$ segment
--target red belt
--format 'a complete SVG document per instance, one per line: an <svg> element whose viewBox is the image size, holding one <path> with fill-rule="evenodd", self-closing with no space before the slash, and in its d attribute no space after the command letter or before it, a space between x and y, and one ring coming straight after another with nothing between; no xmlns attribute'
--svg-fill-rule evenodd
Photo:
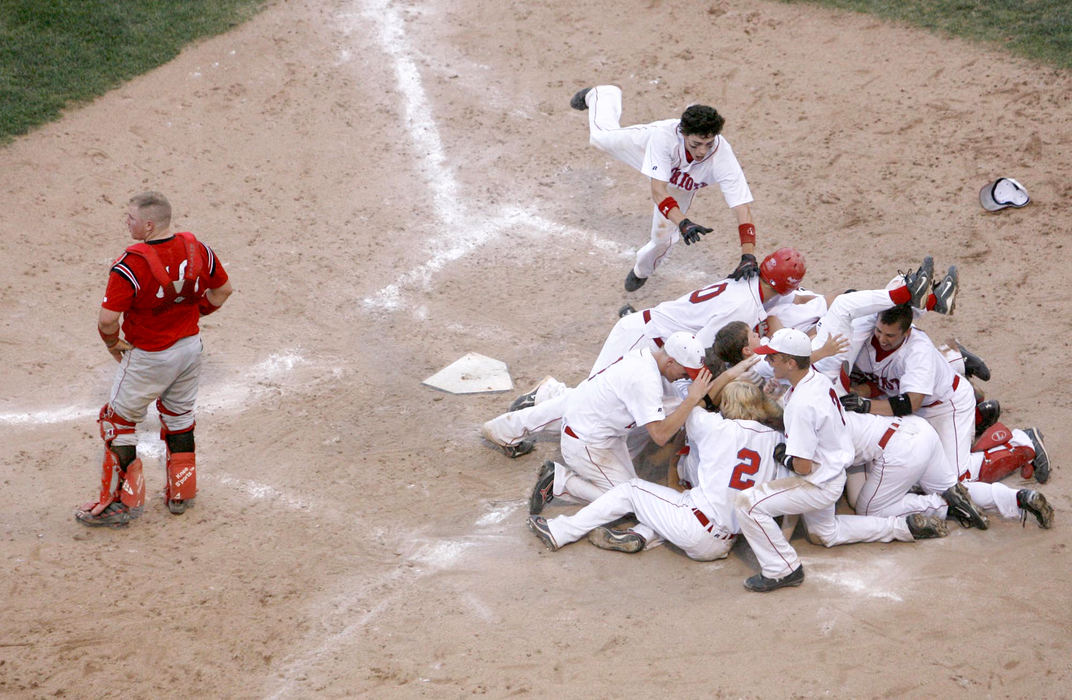
<svg viewBox="0 0 1072 700"><path fill-rule="evenodd" d="M642 316L645 323L650 323L651 319L651 314L650 309L646 309L642 312ZM660 338L657 337L652 339L658 348L662 348L665 342Z"/></svg>
<svg viewBox="0 0 1072 700"><path fill-rule="evenodd" d="M878 443L879 449L884 449L891 438L900 426L900 423L893 423L884 434Z"/></svg>
<svg viewBox="0 0 1072 700"><path fill-rule="evenodd" d="M959 385L959 375L955 374L954 379L952 383L952 388L955 393ZM923 406L924 408L931 407L941 404L942 402L939 400Z"/></svg>
<svg viewBox="0 0 1072 700"><path fill-rule="evenodd" d="M580 439L576 434L568 425L563 428L563 432L569 436L576 439Z"/></svg>
<svg viewBox="0 0 1072 700"><path fill-rule="evenodd" d="M713 530L714 525L709 520L699 509L693 508L693 513L699 522L704 528L708 532L716 538L726 540L733 539L737 536L734 534L726 534L720 533L716 534Z"/></svg>

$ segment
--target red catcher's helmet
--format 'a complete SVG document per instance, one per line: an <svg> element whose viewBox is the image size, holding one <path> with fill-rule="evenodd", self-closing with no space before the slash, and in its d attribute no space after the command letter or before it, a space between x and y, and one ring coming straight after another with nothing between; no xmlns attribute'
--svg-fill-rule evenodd
<svg viewBox="0 0 1072 700"><path fill-rule="evenodd" d="M787 294L798 288L806 272L806 265L803 255L794 248L784 247L765 257L760 267L760 277L765 281L779 294Z"/></svg>

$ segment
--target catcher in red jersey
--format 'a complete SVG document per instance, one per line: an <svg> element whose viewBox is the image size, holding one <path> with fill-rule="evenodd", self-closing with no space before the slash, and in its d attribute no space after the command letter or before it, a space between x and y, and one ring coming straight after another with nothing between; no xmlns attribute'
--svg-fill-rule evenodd
<svg viewBox="0 0 1072 700"><path fill-rule="evenodd" d="M81 506L74 517L87 526L124 525L141 514L146 496L141 460L137 458L135 426L145 419L149 403L155 400L162 424L161 436L166 446L166 503L171 513L181 515L197 495L194 434L196 397L201 364L202 343L199 334L199 317L216 311L233 292L226 271L211 249L189 232L170 232L171 204L159 192L144 192L129 199L126 224L134 243L112 264L98 319L99 334L119 366L107 403L101 408L98 421L105 446L99 499Z"/></svg>

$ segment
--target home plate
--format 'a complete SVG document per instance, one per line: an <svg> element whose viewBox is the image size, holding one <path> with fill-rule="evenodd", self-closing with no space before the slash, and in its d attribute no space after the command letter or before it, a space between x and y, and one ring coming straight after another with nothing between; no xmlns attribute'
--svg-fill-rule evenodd
<svg viewBox="0 0 1072 700"><path fill-rule="evenodd" d="M506 363L475 353L469 353L423 381L424 385L447 392L457 394L507 391L514 388Z"/></svg>

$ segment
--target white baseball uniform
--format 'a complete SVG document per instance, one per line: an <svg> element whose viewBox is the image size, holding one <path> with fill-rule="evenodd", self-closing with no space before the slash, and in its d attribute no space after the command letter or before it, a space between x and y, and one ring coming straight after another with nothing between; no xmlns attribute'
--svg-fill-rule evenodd
<svg viewBox="0 0 1072 700"><path fill-rule="evenodd" d="M687 153L677 118L621 128L622 92L617 86L603 85L591 89L585 98L589 108L590 143L596 147L647 176L667 183L669 193L677 202L681 212L686 214L696 190L717 183L721 189L727 205L731 208L752 202L753 198L741 168L725 136L718 136L710 152L701 161L694 161ZM679 230L653 206L651 240L638 251L635 273L639 278L649 277L663 260L680 237Z"/></svg>
<svg viewBox="0 0 1072 700"><path fill-rule="evenodd" d="M774 516L784 514L802 514L810 536L816 537L827 547L852 542L902 540L914 540L903 518L835 515L835 504L845 485L845 470L854 460L854 450L837 395L830 380L812 368L787 394L784 418L786 430L786 451L788 455L812 460L814 469L806 476L795 475L765 483L740 493L736 500L738 522L760 564L763 576L772 579L784 578L800 565L798 556L774 520Z"/></svg>
<svg viewBox="0 0 1072 700"><path fill-rule="evenodd" d="M611 489L572 516L559 516L548 521L548 525L559 546L577 540L596 527L634 512L640 524L679 547L693 560L708 561L725 557L732 547L738 529L734 512L735 494L786 472L773 461L773 449L783 438L781 433L757 422L728 420L697 407L692 410L686 423L690 444L689 457L694 464L697 474L696 488L683 492L639 479L632 479Z"/></svg>
<svg viewBox="0 0 1072 700"><path fill-rule="evenodd" d="M817 323L815 327L816 331L813 343L813 349L821 348L832 335L840 335L849 340L850 346L846 351L822 359L815 364L816 368L833 382L839 395L843 395L848 388L839 382L843 364L847 362L850 368L865 344L866 345L874 330L876 318L875 314L895 306L888 289L855 291L837 295L828 310Z"/></svg>
<svg viewBox="0 0 1072 700"><path fill-rule="evenodd" d="M947 505L940 494L957 482L937 434L927 421L918 416L891 417L849 412L844 414L855 451L854 465L864 465L867 477L855 501L855 510L858 515L901 516L917 513L945 518L947 514ZM914 494L908 492L917 483L926 494Z"/></svg>
<svg viewBox="0 0 1072 700"><path fill-rule="evenodd" d="M594 375L628 353L640 349L656 350L673 332L682 331L693 333L705 348L711 345L718 330L731 321L742 321L752 327L766 319L765 304L776 304L779 296L763 301L758 276L748 280L725 279L649 309L621 317L608 335L590 373ZM492 442L503 445L512 445L540 431L553 427L562 414L570 390L561 393L545 391L537 392L535 407L505 413L485 423L482 434ZM674 394L667 389L668 398Z"/></svg>
<svg viewBox="0 0 1072 700"><path fill-rule="evenodd" d="M644 349L629 353L599 373L582 382L568 395L562 420L561 451L565 465L556 463L553 493L555 497L580 502L592 502L605 491L636 476L627 442L630 430L665 418L663 378L651 350Z"/></svg>
<svg viewBox="0 0 1072 700"><path fill-rule="evenodd" d="M888 397L911 392L924 395L923 403L916 414L926 419L938 434L950 464L960 480L969 478L971 467L971 446L974 435L975 419L975 403L974 392L969 382L953 372L948 363L925 332L913 326L900 346L892 351L883 351L875 338L863 347L854 365Z"/></svg>
<svg viewBox="0 0 1072 700"><path fill-rule="evenodd" d="M740 321L754 327L767 318L766 305L774 305L781 297L777 295L769 299L763 299L758 276L749 279L733 280L728 278L693 291L676 299L660 303L654 307L620 318L609 334L593 367L593 373L635 347L658 348L673 332L682 331L694 334L704 348L711 347L718 331L730 321Z"/></svg>

